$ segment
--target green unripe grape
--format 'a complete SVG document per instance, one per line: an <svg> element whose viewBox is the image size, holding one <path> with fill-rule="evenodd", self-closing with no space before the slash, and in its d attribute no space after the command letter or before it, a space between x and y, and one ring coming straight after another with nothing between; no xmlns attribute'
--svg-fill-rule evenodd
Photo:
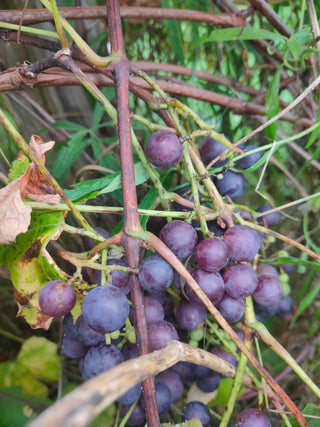
<svg viewBox="0 0 320 427"><path fill-rule="evenodd" d="M281 250L277 252L277 256L280 257L289 257L289 256L288 252L284 250Z"/></svg>
<svg viewBox="0 0 320 427"><path fill-rule="evenodd" d="M195 341L198 342L202 339L203 339L204 335L204 329L202 328L200 328L198 329L189 333L190 339Z"/></svg>
<svg viewBox="0 0 320 427"><path fill-rule="evenodd" d="M283 292L283 296L286 296L290 294L291 292L291 287L289 283L287 282L283 282L285 283L280 283L282 284Z"/></svg>
<svg viewBox="0 0 320 427"><path fill-rule="evenodd" d="M289 281L289 275L285 273L280 273L282 274L279 274L278 278L281 284L286 283Z"/></svg>

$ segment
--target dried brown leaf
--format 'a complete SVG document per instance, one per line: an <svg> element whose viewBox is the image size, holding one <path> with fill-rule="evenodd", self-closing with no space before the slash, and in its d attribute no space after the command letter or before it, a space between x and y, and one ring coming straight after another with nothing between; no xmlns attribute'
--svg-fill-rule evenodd
<svg viewBox="0 0 320 427"><path fill-rule="evenodd" d="M23 203L20 194L20 187L22 176L0 190L0 216L1 220L0 225L0 244L7 244L13 242L18 234L26 232L30 223L32 208Z"/></svg>

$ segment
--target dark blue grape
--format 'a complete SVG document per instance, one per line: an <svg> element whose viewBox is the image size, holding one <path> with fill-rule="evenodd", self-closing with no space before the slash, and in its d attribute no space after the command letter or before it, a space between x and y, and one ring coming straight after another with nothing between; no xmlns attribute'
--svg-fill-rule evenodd
<svg viewBox="0 0 320 427"><path fill-rule="evenodd" d="M244 301L241 299L237 299L233 298L226 293L225 293L221 301L217 304L216 308L217 308L228 323L235 323L241 320L244 314L244 306L245 308Z"/></svg>
<svg viewBox="0 0 320 427"><path fill-rule="evenodd" d="M271 276L263 275L258 278L258 285L253 293L253 298L255 302L264 307L275 306L280 303L280 301L283 295L283 290L281 285L279 281L275 278Z"/></svg>
<svg viewBox="0 0 320 427"><path fill-rule="evenodd" d="M179 374L171 370L167 370L160 373L157 378L159 381L167 385L171 393L172 401L173 402L178 401L181 397L183 393L184 389L184 387L183 383Z"/></svg>
<svg viewBox="0 0 320 427"><path fill-rule="evenodd" d="M201 142L198 149L201 159L206 166L210 163L221 154L227 150L227 148L225 145L209 136L205 136ZM217 160L213 165L213 167L221 167L227 164L228 160Z"/></svg>
<svg viewBox="0 0 320 427"><path fill-rule="evenodd" d="M172 402L172 398L171 393L169 388L166 384L159 381L155 381L155 391L157 404L159 415L161 415L167 412L168 411L170 407ZM144 408L144 402L142 399L141 403Z"/></svg>
<svg viewBox="0 0 320 427"><path fill-rule="evenodd" d="M246 187L246 181L242 175L228 170L222 174L222 179L216 179L215 182L217 188L219 192L222 196L228 196L232 199L238 198L244 194Z"/></svg>
<svg viewBox="0 0 320 427"><path fill-rule="evenodd" d="M63 337L62 340L61 349L63 353L67 356L71 358L80 358L84 356L86 354L90 347L81 342L71 339L67 337Z"/></svg>
<svg viewBox="0 0 320 427"><path fill-rule="evenodd" d="M196 380L197 385L202 391L206 393L210 393L216 390L219 386L221 377L219 373L212 373L204 377L198 378Z"/></svg>
<svg viewBox="0 0 320 427"><path fill-rule="evenodd" d="M112 344L108 345L101 343L98 345L89 349L84 358L84 362L83 367L87 378L91 378L103 372L108 370L122 362L124 360L123 356L121 352L116 346Z"/></svg>
<svg viewBox="0 0 320 427"><path fill-rule="evenodd" d="M204 427L209 427L210 425L210 414L209 410L206 405L199 401L191 401L184 407L182 413L182 417L183 421L187 421L193 419L198 419Z"/></svg>
<svg viewBox="0 0 320 427"><path fill-rule="evenodd" d="M195 248L198 240L197 234L194 228L189 224L181 220L175 220L165 225L162 229L159 237L178 258L184 259L191 255Z"/></svg>
<svg viewBox="0 0 320 427"><path fill-rule="evenodd" d="M104 334L113 332L121 328L125 323L128 317L130 308L128 299L122 291L114 286L110 285L106 285L98 287L91 290L85 298L82 307L83 316L86 323L93 329Z"/></svg>
<svg viewBox="0 0 320 427"><path fill-rule="evenodd" d="M131 388L116 400L120 403L124 405L130 405L139 400L140 396L141 396L142 388L140 383L137 384Z"/></svg>
<svg viewBox="0 0 320 427"><path fill-rule="evenodd" d="M254 164L258 162L263 155L263 151L259 151L261 152L254 153L240 159L236 162L236 167L240 168L241 169L247 169L254 165ZM246 153L258 148L257 146L253 145L249 145L245 147L239 144L238 148L243 149Z"/></svg>
<svg viewBox="0 0 320 427"><path fill-rule="evenodd" d="M173 269L170 264L165 261L161 256L155 253L146 258L141 262L138 276L140 284L144 289L150 292L157 291L164 291L170 286L173 281Z"/></svg>
<svg viewBox="0 0 320 427"><path fill-rule="evenodd" d="M275 211L268 214L258 217L258 221L260 225L267 227L272 227L278 224L278 223L280 219L280 215L278 211ZM257 209L257 212L262 213L274 209L273 205L268 204L264 204Z"/></svg>
<svg viewBox="0 0 320 427"><path fill-rule="evenodd" d="M207 311L205 305L196 304L186 301L181 301L177 309L176 314L177 324L179 328L185 330L189 331L193 331L202 327L207 317Z"/></svg>
<svg viewBox="0 0 320 427"><path fill-rule="evenodd" d="M138 426L140 425L144 422L145 418L145 411L139 403L134 407L134 408L130 416L127 421L128 425L134 426ZM121 409L121 414L124 416L129 410L131 406L132 405L123 405Z"/></svg>
<svg viewBox="0 0 320 427"><path fill-rule="evenodd" d="M280 301L278 310L276 314L280 317L283 318L287 316L292 313L293 309L293 302L292 298L288 295L283 297L282 298Z"/></svg>
<svg viewBox="0 0 320 427"><path fill-rule="evenodd" d="M100 343L105 341L105 335L94 330L86 323L83 317L83 315L80 315L76 323L76 329L78 336L79 341L83 342L84 344L89 346L93 346Z"/></svg>

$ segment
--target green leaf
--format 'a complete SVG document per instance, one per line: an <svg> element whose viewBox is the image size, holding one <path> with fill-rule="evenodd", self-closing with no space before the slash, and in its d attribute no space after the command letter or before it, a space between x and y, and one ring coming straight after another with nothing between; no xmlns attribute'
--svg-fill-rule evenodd
<svg viewBox="0 0 320 427"><path fill-rule="evenodd" d="M61 128L68 131L73 131L75 132L86 129L81 125L68 121L57 121L51 124L51 126L52 128L57 129L61 129Z"/></svg>
<svg viewBox="0 0 320 427"><path fill-rule="evenodd" d="M306 27L293 33L288 40L288 42L298 43L298 44L302 45L310 42L313 40L313 36L311 32L311 27Z"/></svg>
<svg viewBox="0 0 320 427"><path fill-rule="evenodd" d="M302 300L299 304L298 308L290 324L289 328L292 328L297 318L313 303L317 296L320 290L320 281Z"/></svg>
<svg viewBox="0 0 320 427"><path fill-rule="evenodd" d="M59 357L57 352L58 348L57 344L46 339L47 338L34 336L24 341L16 360L18 365L29 372L36 377L45 379L51 381L57 381L59 378L60 366Z"/></svg>
<svg viewBox="0 0 320 427"><path fill-rule="evenodd" d="M319 271L320 267L319 263L302 259L298 258L291 257L287 256L289 257L283 257L271 258L267 260L261 260L262 264L263 263L274 265L290 264L299 266L300 265L308 265L313 267Z"/></svg>
<svg viewBox="0 0 320 427"><path fill-rule="evenodd" d="M319 138L319 128L315 128L317 129L314 129L310 135L310 136L306 145L305 148L306 149L310 148L315 141ZM320 119L320 109L318 106L318 108L315 120L316 123L319 123Z"/></svg>
<svg viewBox="0 0 320 427"><path fill-rule="evenodd" d="M170 42L172 49L179 64L184 65L184 54L183 43L180 24L177 20L166 20L165 23L167 32ZM173 8L177 7L177 6L174 0L161 0L161 6L164 8Z"/></svg>
<svg viewBox="0 0 320 427"><path fill-rule="evenodd" d="M26 398L19 386L4 389L5 393L1 395L0 404L0 411L1 415L0 420L0 427L9 427L7 426L21 427L25 426L33 412L31 408L25 403L21 400Z"/></svg>
<svg viewBox="0 0 320 427"><path fill-rule="evenodd" d="M84 181L80 183L75 184L76 190L66 190L66 193L71 200L79 202L81 200L93 198L100 194L109 193L122 188L121 171L107 176L103 178L88 181ZM149 177L141 162L139 162L134 165L135 177L135 182L136 186L148 180Z"/></svg>
<svg viewBox="0 0 320 427"><path fill-rule="evenodd" d="M72 166L75 161L79 156L91 143L90 139L84 139L88 132L86 129L83 129L73 135L66 146L62 147L60 150L56 160L52 169L52 173L59 182L63 181L65 176Z"/></svg>
<svg viewBox="0 0 320 427"><path fill-rule="evenodd" d="M224 41L252 40L261 39L266 39L275 41L280 42L285 42L286 38L277 33L271 32L267 30L262 29L258 29L250 27L243 28L229 28L223 29L213 30L209 36L203 36L191 47L195 47L199 45L204 43Z"/></svg>
<svg viewBox="0 0 320 427"><path fill-rule="evenodd" d="M9 183L13 181L21 176L25 173L28 168L30 164L30 162L27 156L23 155L22 157L17 159L13 161L10 169L8 179L9 177Z"/></svg>
<svg viewBox="0 0 320 427"><path fill-rule="evenodd" d="M279 89L282 66L280 66L277 70L274 75L269 89L266 98L266 112L268 120L270 119L278 113L280 105L279 100ZM265 129L266 134L270 139L274 139L275 137L278 125L278 121L274 122Z"/></svg>

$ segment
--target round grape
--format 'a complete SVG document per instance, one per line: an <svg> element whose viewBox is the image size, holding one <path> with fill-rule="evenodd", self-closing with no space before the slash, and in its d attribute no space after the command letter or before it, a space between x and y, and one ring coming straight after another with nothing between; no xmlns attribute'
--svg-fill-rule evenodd
<svg viewBox="0 0 320 427"><path fill-rule="evenodd" d="M165 225L162 229L159 237L178 258L183 259L187 258L195 249L197 242L198 237L196 232L194 228L189 224L181 220L175 220Z"/></svg>
<svg viewBox="0 0 320 427"><path fill-rule="evenodd" d="M219 373L210 373L210 374L204 377L198 378L196 379L196 383L199 388L204 392L206 393L210 393L214 391L219 387L221 376Z"/></svg>
<svg viewBox="0 0 320 427"><path fill-rule="evenodd" d="M104 334L113 332L121 328L125 323L128 317L130 308L128 299L122 291L114 286L110 285L105 285L94 288L90 291L84 299L82 307L82 311L85 322L93 329Z"/></svg>
<svg viewBox="0 0 320 427"><path fill-rule="evenodd" d="M222 196L228 196L233 199L237 198L243 195L245 191L246 187L246 182L244 178L241 174L234 172L228 170L222 174L222 179L216 179L215 182L217 188L219 192Z"/></svg>
<svg viewBox="0 0 320 427"><path fill-rule="evenodd" d="M227 148L225 145L209 136L205 136L201 142L198 149L201 159L206 166L213 160L221 154L227 150ZM212 165L215 167L221 167L227 164L228 160L218 160Z"/></svg>
<svg viewBox="0 0 320 427"><path fill-rule="evenodd" d="M271 423L269 419L264 413L259 410L255 408L251 408L244 410L240 415L237 423L237 427L271 427Z"/></svg>
<svg viewBox="0 0 320 427"><path fill-rule="evenodd" d="M132 426L138 426L142 424L144 422L145 418L145 411L139 403L137 403L128 419L127 423ZM121 414L124 415L128 412L131 407L131 405L123 405L121 408Z"/></svg>
<svg viewBox="0 0 320 427"><path fill-rule="evenodd" d="M279 307L276 314L280 317L283 318L287 316L292 313L293 309L293 302L292 298L288 295L283 297L282 297L281 301L280 299Z"/></svg>
<svg viewBox="0 0 320 427"><path fill-rule="evenodd" d="M145 309L146 319L147 323L150 323L154 321L164 320L164 309L160 302L150 296L146 296L144 299L144 303Z"/></svg>
<svg viewBox="0 0 320 427"><path fill-rule="evenodd" d="M258 223L263 226L268 227L272 227L278 224L278 223L280 219L280 215L278 211L275 211L268 214L258 217ZM257 209L257 212L262 213L266 212L275 208L272 205L268 204L264 204Z"/></svg>
<svg viewBox="0 0 320 427"><path fill-rule="evenodd" d="M140 383L137 384L131 388L116 400L123 405L130 405L139 400L140 396L141 396L142 388Z"/></svg>
<svg viewBox="0 0 320 427"><path fill-rule="evenodd" d="M236 167L240 168L241 169L247 169L254 165L254 164L258 162L263 155L263 151L259 151L261 152L253 153L240 159L236 162ZM246 153L258 148L257 146L253 145L249 145L245 147L239 144L238 148L243 149Z"/></svg>
<svg viewBox="0 0 320 427"><path fill-rule="evenodd" d="M142 261L140 265L138 276L140 284L144 289L150 292L155 291L164 291L170 286L173 281L173 269L170 264L165 261L161 256L155 253L146 258Z"/></svg>
<svg viewBox="0 0 320 427"><path fill-rule="evenodd" d="M149 323L148 328L149 345L152 352L153 351L158 350L166 346L170 341L174 340L178 340L178 335L176 330L174 326L170 323L166 321L157 321Z"/></svg>
<svg viewBox="0 0 320 427"><path fill-rule="evenodd" d="M171 393L169 388L166 384L159 381L155 381L155 391L158 410L159 415L161 415L167 412L168 411L170 407L172 402L172 398ZM141 403L144 408L144 402L142 399Z"/></svg>
<svg viewBox="0 0 320 427"><path fill-rule="evenodd" d="M95 347L91 347L84 357L84 362L83 367L87 378L91 378L103 372L108 370L122 362L124 359L122 354L120 350L113 344L108 345L101 343Z"/></svg>
<svg viewBox="0 0 320 427"><path fill-rule="evenodd" d="M221 301L217 304L216 308L217 308L228 323L235 323L239 321L243 318L245 305L244 306L244 301L241 299L237 299L233 298L227 294L225 293Z"/></svg>
<svg viewBox="0 0 320 427"><path fill-rule="evenodd" d="M159 168L166 169L174 167L177 163L181 160L183 152L183 148L177 136L171 132L167 131L158 131L151 135L148 139L145 146L145 153L147 158L151 164Z"/></svg>
<svg viewBox="0 0 320 427"><path fill-rule="evenodd" d="M201 241L197 246L195 253L197 262L202 269L208 272L212 272L223 268L227 265L228 259L228 251L227 247L224 242L215 237Z"/></svg>
<svg viewBox="0 0 320 427"><path fill-rule="evenodd" d="M253 299L260 305L266 307L270 306L274 306L280 303L280 301L283 296L283 290L281 285L279 281L275 278L271 276L263 275L259 277L257 289L253 292Z"/></svg>
<svg viewBox="0 0 320 427"><path fill-rule="evenodd" d="M242 262L250 262L258 252L261 247L263 242L261 234L256 231L245 225L235 225L227 230L224 235L224 242L228 249L229 258L235 261Z"/></svg>
<svg viewBox="0 0 320 427"><path fill-rule="evenodd" d="M93 346L100 343L105 341L105 335L92 329L85 321L83 317L83 315L80 315L76 322L76 329L78 336L79 341L83 342L84 344L89 346Z"/></svg>
<svg viewBox="0 0 320 427"><path fill-rule="evenodd" d="M225 285L225 289L228 295L236 299L242 299L247 297L253 293L257 287L258 283L258 277L254 269L248 265L244 264L234 264L227 268L223 274L223 278Z"/></svg>
<svg viewBox="0 0 320 427"><path fill-rule="evenodd" d="M209 410L205 404L199 401L191 401L184 407L182 413L182 417L183 421L187 421L193 419L199 419L203 427L209 427L210 425L210 414Z"/></svg>
<svg viewBox="0 0 320 427"><path fill-rule="evenodd" d="M179 374L173 371L167 370L162 372L157 377L159 381L167 385L171 393L172 401L173 402L178 401L181 397L183 393L184 389L184 387L183 383Z"/></svg>
<svg viewBox="0 0 320 427"><path fill-rule="evenodd" d="M55 280L50 282L49 282L41 288L38 299L40 308L43 312L49 316L55 317L59 317L64 316L70 313L76 302L76 298L77 298L75 290L65 282L60 280Z"/></svg>
<svg viewBox="0 0 320 427"><path fill-rule="evenodd" d="M187 301L182 301L179 305L176 312L177 325L181 329L189 331L193 331L202 327L207 317L207 312L206 307L202 304L203 305L197 304L193 304Z"/></svg>
<svg viewBox="0 0 320 427"><path fill-rule="evenodd" d="M202 290L207 296L213 304L218 303L222 298L224 294L225 289L225 285L221 275L217 271L213 271L210 273L199 268L190 273ZM202 302L196 294L187 283L184 288L186 296L189 300L191 302L195 304L203 304Z"/></svg>
<svg viewBox="0 0 320 427"><path fill-rule="evenodd" d="M277 279L278 279L279 275L278 270L277 272L276 268L269 264L258 264L257 270L256 271L258 275L259 276L266 275L274 277Z"/></svg>
<svg viewBox="0 0 320 427"><path fill-rule="evenodd" d="M81 342L74 340L64 336L62 339L62 342L61 349L64 354L70 358L80 358L84 356L86 354L90 347Z"/></svg>

